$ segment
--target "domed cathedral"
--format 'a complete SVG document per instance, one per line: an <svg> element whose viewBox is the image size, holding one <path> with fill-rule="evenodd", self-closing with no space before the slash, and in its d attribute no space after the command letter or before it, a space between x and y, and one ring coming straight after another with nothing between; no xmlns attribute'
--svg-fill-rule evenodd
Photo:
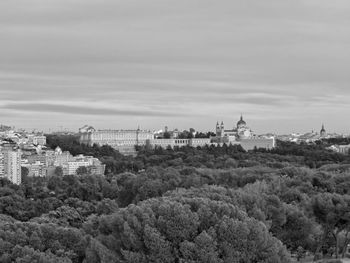
<svg viewBox="0 0 350 263"><path fill-rule="evenodd" d="M247 139L252 137L253 135L251 129L249 127L248 128L246 123L243 119L243 115L241 113L241 117L240 119L237 123L237 128L236 126L237 134L238 139Z"/></svg>
<svg viewBox="0 0 350 263"><path fill-rule="evenodd" d="M247 127L247 125L243 118L242 114L241 117L237 124L233 129L229 130L225 130L223 121L220 125L217 121L216 128L216 141L220 142L224 142L227 143L237 141L241 139L248 139L253 137L253 134L249 127Z"/></svg>
<svg viewBox="0 0 350 263"><path fill-rule="evenodd" d="M237 129L246 127L246 123L243 119L243 115L241 114L240 120L237 122Z"/></svg>
<svg viewBox="0 0 350 263"><path fill-rule="evenodd" d="M230 144L241 145L244 150L248 151L257 148L271 149L275 147L275 137L273 136L268 137L264 136L259 136L255 135L252 131L247 125L243 118L242 114L239 120L234 126L233 129L227 130L224 129L224 123L219 124L217 121L216 128L216 136L210 138L211 143L218 144L224 144L222 143Z"/></svg>

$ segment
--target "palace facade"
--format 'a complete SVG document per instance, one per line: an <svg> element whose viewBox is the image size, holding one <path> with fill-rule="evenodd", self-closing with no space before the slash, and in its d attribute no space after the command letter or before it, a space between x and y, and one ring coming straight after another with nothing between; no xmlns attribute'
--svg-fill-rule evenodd
<svg viewBox="0 0 350 263"><path fill-rule="evenodd" d="M80 129L80 143L86 144L91 146L95 144L100 146L105 145L109 145L123 154L130 155L135 154L135 146L139 146L146 145L147 140L153 140L154 136L152 131L139 129L133 130L96 130L90 126L85 126Z"/></svg>

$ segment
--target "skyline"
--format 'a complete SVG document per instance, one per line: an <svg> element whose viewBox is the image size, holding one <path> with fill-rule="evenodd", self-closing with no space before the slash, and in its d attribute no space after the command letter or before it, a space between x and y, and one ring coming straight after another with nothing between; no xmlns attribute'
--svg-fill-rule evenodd
<svg viewBox="0 0 350 263"><path fill-rule="evenodd" d="M155 133L164 131L167 129L171 131L176 130L181 132L186 130L188 131L193 128L197 132L201 132L205 133L210 132L214 132L215 134L215 129L201 130L196 129L195 126L188 127L183 129L166 125L164 127L160 127L146 128L139 125L136 127L117 127L112 128L100 127L95 127L89 124L85 124L75 131L64 126L51 127L47 129L43 129L41 130L35 127L33 128L27 128L15 126L10 126L12 129L19 130L23 129L28 132L41 133L48 134L58 132L73 132L77 133L79 129L88 126L92 126L96 131L111 130L118 130L123 131L130 130L134 130L138 129L151 131ZM311 133L321 134L323 128L329 135L334 134L350 136L350 133L343 133L329 132L323 123L320 129L313 129L309 131L301 131L303 132L295 131L290 131L286 133L277 133L270 131L264 132L266 133L257 132L251 129L252 133L256 135L270 134L271 133L277 135L284 135L301 134L299 135ZM230 122L228 126L224 121L225 129L236 129L236 124L232 125ZM4 125L9 126L0 122L0 126ZM220 125L222 121L217 121Z"/></svg>
<svg viewBox="0 0 350 263"><path fill-rule="evenodd" d="M30 129L48 130L63 126L74 131L86 124L99 128L134 128L139 125L147 129L155 129L164 127L186 129L192 127L200 131L214 130L216 121L224 121L227 127L233 126L238 120L241 113L254 132L261 133L271 132L278 133L319 131L323 122L327 131L349 134L350 128L344 117L350 110L350 77L347 71L350 66L349 2L345 0L290 0L244 1L224 0L218 5L216 1L200 0L150 0L146 2L110 0L54 0L14 1L6 0L0 2L0 123Z"/></svg>

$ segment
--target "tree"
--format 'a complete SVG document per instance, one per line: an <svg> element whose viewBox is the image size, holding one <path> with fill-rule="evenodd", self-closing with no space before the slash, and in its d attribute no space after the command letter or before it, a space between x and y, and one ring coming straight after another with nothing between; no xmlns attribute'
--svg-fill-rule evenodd
<svg viewBox="0 0 350 263"><path fill-rule="evenodd" d="M320 245L317 249L317 253L325 242L327 237L330 232L334 238L336 246L336 258L340 257L339 256L339 241L338 237L340 232L349 227L350 221L350 195L345 195L341 196L341 195L329 193L322 193L315 196L312 201L312 206L313 212L318 222L322 225L324 233L322 241Z"/></svg>
<svg viewBox="0 0 350 263"><path fill-rule="evenodd" d="M235 206L227 202L227 198L219 199L215 192L220 189L212 188L214 201L207 197L198 197L194 189L189 190L175 191L166 197L153 198L128 207L119 209L113 214L101 217L96 226L96 220L92 218L92 222L87 222L87 232L92 233L99 232L98 239L110 250L116 255L116 261L127 262L206 262L210 263L219 262L289 262L289 256L282 243L272 236L264 224L254 219L247 217L245 213ZM208 189L201 194L208 195Z"/></svg>
<svg viewBox="0 0 350 263"><path fill-rule="evenodd" d="M22 183L27 181L27 179L29 172L28 168L26 167L21 166L21 178L22 176L21 181Z"/></svg>
<svg viewBox="0 0 350 263"><path fill-rule="evenodd" d="M63 176L63 168L59 166L58 165L55 169L54 174L57 176Z"/></svg>
<svg viewBox="0 0 350 263"><path fill-rule="evenodd" d="M100 202L98 204L96 208L96 211L98 215L106 214L110 214L117 211L118 209L118 205L116 201L107 198L105 199L104 199Z"/></svg>
<svg viewBox="0 0 350 263"><path fill-rule="evenodd" d="M146 225L144 231L144 240L145 246L148 250L149 255L147 257L147 262L162 263L171 263L176 261L173 257L172 252L171 243L165 239L165 238L157 229L152 227L148 225Z"/></svg>
<svg viewBox="0 0 350 263"><path fill-rule="evenodd" d="M165 133L164 131L163 138L166 139L170 139L171 138L171 134L170 133L166 131Z"/></svg>
<svg viewBox="0 0 350 263"><path fill-rule="evenodd" d="M38 234L38 232L33 232L30 237L29 240L29 244L36 250L42 250L43 248L42 240L41 239Z"/></svg>
<svg viewBox="0 0 350 263"><path fill-rule="evenodd" d="M303 258L305 257L305 251L303 247L299 246L297 249L297 261L299 261Z"/></svg>
<svg viewBox="0 0 350 263"><path fill-rule="evenodd" d="M85 166L81 166L77 168L76 173L78 175L87 175L89 172L87 167Z"/></svg>

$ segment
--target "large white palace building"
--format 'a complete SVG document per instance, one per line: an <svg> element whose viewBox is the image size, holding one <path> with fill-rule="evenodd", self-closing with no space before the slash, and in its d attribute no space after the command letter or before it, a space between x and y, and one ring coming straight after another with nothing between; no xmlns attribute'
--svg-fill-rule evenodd
<svg viewBox="0 0 350 263"><path fill-rule="evenodd" d="M139 129L133 130L96 130L90 126L85 126L79 130L80 136L80 143L87 144L91 146L95 144L102 146L103 145L109 145L124 154L135 154L135 146L140 146L145 145L148 140L154 140L154 135L152 131Z"/></svg>

